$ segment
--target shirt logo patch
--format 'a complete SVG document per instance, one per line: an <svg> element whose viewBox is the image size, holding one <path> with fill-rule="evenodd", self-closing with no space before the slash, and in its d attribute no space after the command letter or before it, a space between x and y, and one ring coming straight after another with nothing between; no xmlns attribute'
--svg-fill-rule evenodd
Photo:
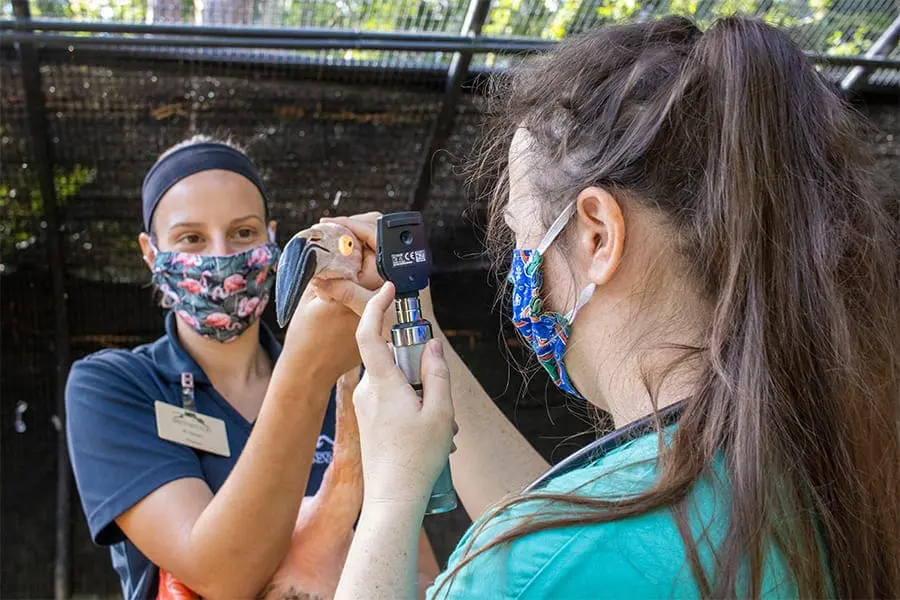
<svg viewBox="0 0 900 600"><path fill-rule="evenodd" d="M331 463L333 458L333 454L334 440L325 434L321 434L318 438L314 455L313 464L319 464L326 465Z"/></svg>

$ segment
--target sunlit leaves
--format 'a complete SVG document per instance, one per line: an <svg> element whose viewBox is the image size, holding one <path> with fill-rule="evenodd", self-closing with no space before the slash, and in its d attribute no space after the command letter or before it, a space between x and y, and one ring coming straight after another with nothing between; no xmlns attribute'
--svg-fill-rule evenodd
<svg viewBox="0 0 900 600"><path fill-rule="evenodd" d="M620 21L629 19L640 9L641 5L637 0L600 0L599 5L596 10L598 16L605 20L614 21Z"/></svg>
<svg viewBox="0 0 900 600"><path fill-rule="evenodd" d="M860 27L855 30L849 35L840 31L835 31L828 39L829 53L835 55L842 55L846 56L863 54L873 43L867 37L868 29L864 27Z"/></svg>
<svg viewBox="0 0 900 600"><path fill-rule="evenodd" d="M670 7L670 12L673 14L687 17L691 17L696 14L699 4L698 0L672 0Z"/></svg>
<svg viewBox="0 0 900 600"><path fill-rule="evenodd" d="M561 4L548 25L544 30L541 37L548 39L558 40L563 38L567 32L569 26L576 16L581 5L581 0L565 0Z"/></svg>

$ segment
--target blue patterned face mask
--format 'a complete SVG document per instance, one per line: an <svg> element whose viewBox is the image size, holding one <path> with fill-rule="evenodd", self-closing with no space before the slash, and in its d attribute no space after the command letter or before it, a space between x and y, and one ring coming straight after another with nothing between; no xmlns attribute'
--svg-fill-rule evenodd
<svg viewBox="0 0 900 600"><path fill-rule="evenodd" d="M563 361L565 349L576 313L588 302L596 286L592 283L583 289L573 309L566 315L551 311L545 311L541 297L543 255L568 222L576 209L573 201L559 216L549 229L537 249L513 249L512 262L508 280L513 286L512 321L519 333L535 353L539 362L549 374L558 388L580 399L585 400L571 383Z"/></svg>
<svg viewBox="0 0 900 600"><path fill-rule="evenodd" d="M152 270L152 280L162 294L162 306L173 309L182 321L204 337L222 342L233 341L261 316L268 302L280 251L279 247L271 239L268 243L233 255L220 256L178 252L156 252Z"/></svg>

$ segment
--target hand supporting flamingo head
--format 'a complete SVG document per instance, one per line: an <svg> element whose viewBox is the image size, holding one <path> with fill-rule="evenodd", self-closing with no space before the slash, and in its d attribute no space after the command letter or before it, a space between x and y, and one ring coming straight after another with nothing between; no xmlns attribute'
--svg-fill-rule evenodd
<svg viewBox="0 0 900 600"><path fill-rule="evenodd" d="M362 267L362 246L354 234L344 226L332 223L320 223L298 233L289 241L281 255L276 275L276 312L279 325L284 328L292 317L307 286L313 278L328 279L348 279L355 282Z"/></svg>

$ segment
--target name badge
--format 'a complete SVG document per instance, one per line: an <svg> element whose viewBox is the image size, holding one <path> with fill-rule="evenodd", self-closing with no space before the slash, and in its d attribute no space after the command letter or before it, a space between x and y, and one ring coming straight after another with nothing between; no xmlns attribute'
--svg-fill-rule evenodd
<svg viewBox="0 0 900 600"><path fill-rule="evenodd" d="M183 408L162 402L156 400L155 407L158 434L160 438L207 452L226 457L230 457L230 451L224 421Z"/></svg>

